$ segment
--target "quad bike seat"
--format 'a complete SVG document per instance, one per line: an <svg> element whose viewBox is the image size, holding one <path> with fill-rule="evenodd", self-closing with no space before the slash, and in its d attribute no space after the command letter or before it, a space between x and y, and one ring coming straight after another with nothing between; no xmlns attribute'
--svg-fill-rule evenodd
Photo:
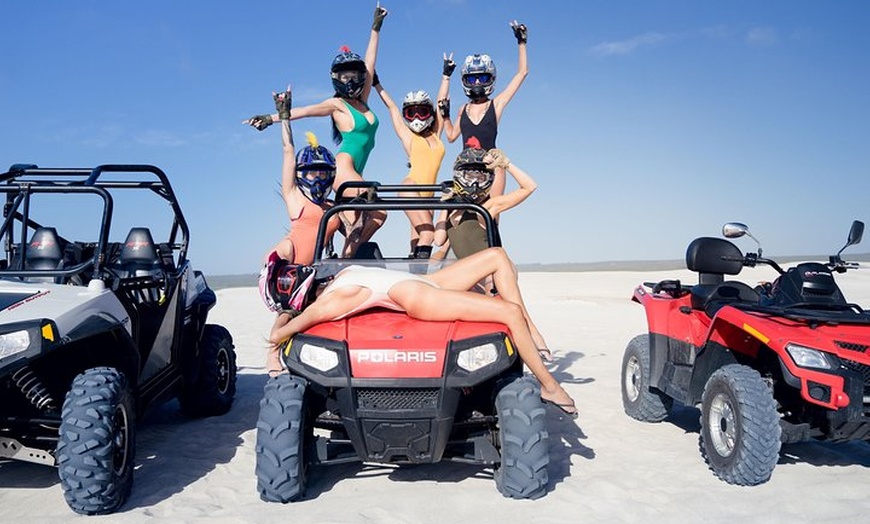
<svg viewBox="0 0 870 524"><path fill-rule="evenodd" d="M757 291L740 281L724 281L724 274L735 275L741 272L743 255L739 248L729 241L723 239L708 237L694 239L687 248L686 259L687 269L699 273L699 283L691 288L691 300L692 308L705 311L711 318L724 305L735 302L759 302L760 296Z"/></svg>

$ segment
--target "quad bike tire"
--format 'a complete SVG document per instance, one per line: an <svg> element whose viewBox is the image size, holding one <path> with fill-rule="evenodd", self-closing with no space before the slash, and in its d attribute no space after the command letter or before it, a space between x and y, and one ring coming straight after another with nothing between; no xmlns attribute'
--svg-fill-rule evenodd
<svg viewBox="0 0 870 524"><path fill-rule="evenodd" d="M235 393L237 369L235 352L231 335L225 328L219 325L207 324L204 328L200 345L199 368L196 382L186 385L179 399L182 409L187 416L200 417L223 415L231 409Z"/></svg>
<svg viewBox="0 0 870 524"><path fill-rule="evenodd" d="M780 419L771 390L756 370L743 365L731 364L718 369L708 379L702 396L700 449L709 467L717 477L730 484L749 486L761 484L769 479L778 460L781 443Z"/></svg>
<svg viewBox="0 0 870 524"><path fill-rule="evenodd" d="M129 496L133 481L136 423L132 393L125 375L114 368L100 367L86 370L74 379L64 401L57 450L58 471L67 504L76 513L90 515L108 514L117 510Z"/></svg>
<svg viewBox="0 0 870 524"><path fill-rule="evenodd" d="M521 499L536 499L546 495L548 482L549 440L546 425L546 409L540 398L540 389L537 382L527 377L518 377L500 390L496 397L495 404L499 423L498 441L501 457L501 461L494 471L494 478L498 491L508 498Z"/></svg>
<svg viewBox="0 0 870 524"><path fill-rule="evenodd" d="M636 336L627 345L622 362L621 375L621 391L624 410L627 415L637 420L647 422L660 422L668 416L673 404L672 398L650 386L650 355L649 336L645 334Z"/></svg>
<svg viewBox="0 0 870 524"><path fill-rule="evenodd" d="M260 402L260 408L257 426L255 474L257 478L257 489L263 501L286 503L300 500L304 495L307 483L307 467L306 446L307 436L310 431L306 426L306 382L302 379L285 373L269 380L264 389L264 397Z"/></svg>

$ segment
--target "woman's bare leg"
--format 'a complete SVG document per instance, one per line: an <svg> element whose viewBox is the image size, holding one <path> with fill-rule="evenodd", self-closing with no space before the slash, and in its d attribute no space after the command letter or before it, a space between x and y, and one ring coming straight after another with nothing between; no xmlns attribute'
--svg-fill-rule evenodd
<svg viewBox="0 0 870 524"><path fill-rule="evenodd" d="M526 319L537 348L546 348L547 346L541 334L530 317L524 303L517 281L518 274L514 265L510 260L503 248L496 247L487 249L464 258L426 277L445 289L449 289L465 291L471 289L480 281L488 276L492 276L492 280L501 297L520 306Z"/></svg>
<svg viewBox="0 0 870 524"><path fill-rule="evenodd" d="M455 320L501 322L509 328L514 343L521 358L529 370L540 381L542 392L542 398L564 405L571 405L573 401L566 391L561 387L545 366L539 354L521 306L515 303L465 291L436 288L420 282L404 281L393 286L389 293L390 298L403 308L411 318L432 321L450 321Z"/></svg>

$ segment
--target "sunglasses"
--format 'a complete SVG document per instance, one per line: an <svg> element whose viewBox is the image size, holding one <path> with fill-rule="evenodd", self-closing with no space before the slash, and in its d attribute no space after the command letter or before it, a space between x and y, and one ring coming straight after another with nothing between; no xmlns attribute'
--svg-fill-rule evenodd
<svg viewBox="0 0 870 524"><path fill-rule="evenodd" d="M489 73L479 73L475 74L470 74L464 75L462 79L464 84L469 85L481 84L485 85L490 83L492 80L492 75Z"/></svg>
<svg viewBox="0 0 870 524"><path fill-rule="evenodd" d="M425 120L433 115L432 107L428 105L412 105L403 108L403 115L405 119L411 121L415 119Z"/></svg>

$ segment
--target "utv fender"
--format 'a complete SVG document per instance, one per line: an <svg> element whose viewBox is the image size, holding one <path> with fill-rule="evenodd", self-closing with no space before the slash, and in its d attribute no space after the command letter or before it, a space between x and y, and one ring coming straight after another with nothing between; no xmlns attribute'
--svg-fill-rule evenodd
<svg viewBox="0 0 870 524"><path fill-rule="evenodd" d="M140 355L133 340L123 323L100 314L89 317L67 335L63 343L64 360L68 365L83 370L90 367L103 366L114 367L122 371L128 378L132 385L137 385L140 367Z"/></svg>

